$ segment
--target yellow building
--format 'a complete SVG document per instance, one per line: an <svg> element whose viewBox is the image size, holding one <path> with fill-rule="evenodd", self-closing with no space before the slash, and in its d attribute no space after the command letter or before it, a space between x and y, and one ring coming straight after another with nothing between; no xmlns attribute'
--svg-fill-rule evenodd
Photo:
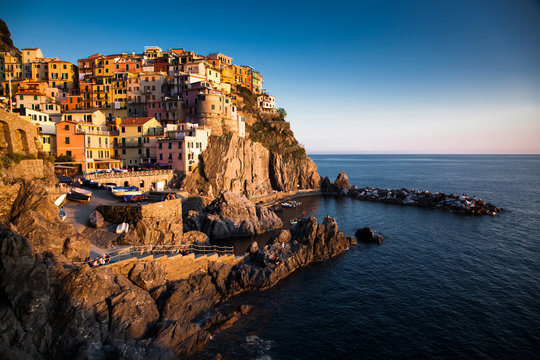
<svg viewBox="0 0 540 360"><path fill-rule="evenodd" d="M77 70L76 66L66 61L58 60L52 60L48 62L48 78L49 86L59 88L59 89L74 90L78 88Z"/></svg>
<svg viewBox="0 0 540 360"><path fill-rule="evenodd" d="M235 84L234 72L232 68L222 68L221 70L221 74L220 78L222 83Z"/></svg>
<svg viewBox="0 0 540 360"><path fill-rule="evenodd" d="M143 139L145 135L162 131L160 123L153 117L140 117L138 118L130 118L122 119L119 126L120 129L119 134L114 143L115 151L115 156L120 158L124 167L138 167L146 156L144 143Z"/></svg>

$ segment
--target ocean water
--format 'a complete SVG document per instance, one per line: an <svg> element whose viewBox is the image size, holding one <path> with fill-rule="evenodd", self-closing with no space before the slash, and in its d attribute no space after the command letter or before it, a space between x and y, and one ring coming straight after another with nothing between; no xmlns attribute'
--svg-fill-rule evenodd
<svg viewBox="0 0 540 360"><path fill-rule="evenodd" d="M231 299L231 304L247 303L254 309L230 328L214 335L200 356L220 353L228 359L540 359L540 156L352 155L313 155L321 176L329 176L332 182L340 171L345 171L352 185L423 190L474 194L506 210L496 217L469 217L441 211L367 202L337 197L303 198L304 209L321 220L327 215L336 217L341 231L352 236L357 228L369 226L386 238L380 246L360 244L335 259L313 264L294 273L267 291L246 293Z"/></svg>

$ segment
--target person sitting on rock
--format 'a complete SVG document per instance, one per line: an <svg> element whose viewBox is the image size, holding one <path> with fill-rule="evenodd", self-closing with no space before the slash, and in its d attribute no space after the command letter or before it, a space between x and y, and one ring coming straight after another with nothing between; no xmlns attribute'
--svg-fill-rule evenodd
<svg viewBox="0 0 540 360"><path fill-rule="evenodd" d="M98 267L99 265L98 261L97 259L93 259L91 263L91 267Z"/></svg>
<svg viewBox="0 0 540 360"><path fill-rule="evenodd" d="M98 261L99 265L105 265L104 255L103 255L99 257L98 256Z"/></svg>
<svg viewBox="0 0 540 360"><path fill-rule="evenodd" d="M104 255L105 264L108 264L110 261L110 256L107 254Z"/></svg>

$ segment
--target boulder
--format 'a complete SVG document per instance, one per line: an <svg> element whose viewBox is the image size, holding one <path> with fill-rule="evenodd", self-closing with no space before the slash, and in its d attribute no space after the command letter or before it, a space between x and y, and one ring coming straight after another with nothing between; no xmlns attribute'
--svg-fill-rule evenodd
<svg viewBox="0 0 540 360"><path fill-rule="evenodd" d="M337 191L339 192L345 189L347 189L347 190L351 188L348 178L345 172L340 172L337 177L333 184Z"/></svg>
<svg viewBox="0 0 540 360"><path fill-rule="evenodd" d="M325 192L326 193L330 192L334 192L334 188L333 185L328 177L324 177L321 181L320 184L320 188L321 192Z"/></svg>
<svg viewBox="0 0 540 360"><path fill-rule="evenodd" d="M91 212L89 216L89 222L91 226L95 228L99 228L103 226L104 222L104 218L102 214L96 209Z"/></svg>
<svg viewBox="0 0 540 360"><path fill-rule="evenodd" d="M263 233L267 231L281 227L283 224L278 216L272 211L265 207L262 207L254 204L245 197L237 195L230 191L226 191L219 195L213 202L200 212L194 211L189 211L184 223L184 231L188 231L195 230L203 232L214 239L251 236Z"/></svg>
<svg viewBox="0 0 540 360"><path fill-rule="evenodd" d="M211 245L210 242L208 235L202 232L194 230L184 233L183 243L187 244L206 245Z"/></svg>
<svg viewBox="0 0 540 360"><path fill-rule="evenodd" d="M355 236L360 242L381 244L384 238L380 235L375 232L370 228L369 227L365 227L360 229L359 229L355 232Z"/></svg>
<svg viewBox="0 0 540 360"><path fill-rule="evenodd" d="M149 262L139 262L135 264L133 268L129 271L128 277L133 283L141 288L146 291L151 291L164 284L165 282L165 272L163 267L160 262L151 261Z"/></svg>

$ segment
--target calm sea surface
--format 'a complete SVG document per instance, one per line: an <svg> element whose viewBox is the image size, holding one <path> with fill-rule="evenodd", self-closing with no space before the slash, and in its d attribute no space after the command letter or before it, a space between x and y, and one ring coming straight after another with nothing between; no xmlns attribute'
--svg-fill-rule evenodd
<svg viewBox="0 0 540 360"><path fill-rule="evenodd" d="M341 256L326 262L318 262L296 272L268 291L246 293L230 301L251 304L254 309L231 328L216 334L205 348L205 355L219 352L227 359L530 359L540 359L540 156L352 155L313 155L320 174L334 180L339 171L345 171L352 185L397 189L403 187L424 190L473 194L506 209L497 217L467 217L439 211L365 202L344 198L327 197L302 199L305 210L322 220L327 214L336 218L341 231L352 236L357 228L369 226L386 237L381 246L360 244Z"/></svg>

